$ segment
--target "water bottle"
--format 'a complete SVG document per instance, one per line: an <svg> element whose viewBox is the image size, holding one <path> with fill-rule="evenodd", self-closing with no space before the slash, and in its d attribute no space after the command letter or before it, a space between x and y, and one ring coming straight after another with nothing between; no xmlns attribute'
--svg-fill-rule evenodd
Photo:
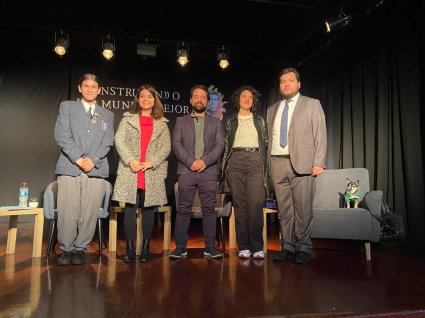
<svg viewBox="0 0 425 318"><path fill-rule="evenodd" d="M26 207L28 206L27 201L28 203L28 190L27 183L25 182L23 182L20 188L19 193L19 207Z"/></svg>

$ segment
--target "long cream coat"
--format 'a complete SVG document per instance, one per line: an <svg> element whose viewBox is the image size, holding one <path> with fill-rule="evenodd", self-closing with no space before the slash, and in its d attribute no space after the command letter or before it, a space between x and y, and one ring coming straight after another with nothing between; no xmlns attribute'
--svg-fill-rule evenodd
<svg viewBox="0 0 425 318"><path fill-rule="evenodd" d="M115 185L112 199L118 201L134 204L136 203L137 187L137 174L131 171L129 164L132 160L140 160L140 133L139 114L124 113L115 136L115 145L120 158ZM153 132L147 149L146 160L151 163L154 167L145 171L145 199L144 206L146 207L163 205L167 203L167 199L165 185L165 180L167 173L168 162L166 160L170 153L171 149L170 135L167 123L168 119L162 118L158 120L153 120Z"/></svg>

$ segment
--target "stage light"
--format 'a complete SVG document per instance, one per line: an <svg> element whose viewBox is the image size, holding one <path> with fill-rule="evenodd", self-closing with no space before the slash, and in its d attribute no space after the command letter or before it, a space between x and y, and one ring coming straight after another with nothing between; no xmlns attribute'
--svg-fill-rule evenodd
<svg viewBox="0 0 425 318"><path fill-rule="evenodd" d="M218 58L220 68L225 69L230 66L229 59L229 50L224 47L217 49L217 60Z"/></svg>
<svg viewBox="0 0 425 318"><path fill-rule="evenodd" d="M178 43L177 48L177 61L183 68L189 61L188 57L189 53L189 45L185 45L184 41L180 46Z"/></svg>
<svg viewBox="0 0 425 318"><path fill-rule="evenodd" d="M55 32L55 43L54 50L57 55L62 56L66 54L68 49L69 43L69 38L68 34L64 34L62 30L59 33Z"/></svg>
<svg viewBox="0 0 425 318"><path fill-rule="evenodd" d="M352 17L342 12L342 9L340 13L338 16L338 17L325 21L326 32L329 33L336 30L337 29L344 27L350 24Z"/></svg>
<svg viewBox="0 0 425 318"><path fill-rule="evenodd" d="M115 47L115 39L112 38L111 39L109 35L106 37L102 37L102 55L108 60L112 59L114 57Z"/></svg>

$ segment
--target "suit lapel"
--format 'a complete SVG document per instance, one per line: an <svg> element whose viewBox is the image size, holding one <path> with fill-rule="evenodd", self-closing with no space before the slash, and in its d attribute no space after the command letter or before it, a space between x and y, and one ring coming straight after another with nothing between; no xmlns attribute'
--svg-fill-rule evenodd
<svg viewBox="0 0 425 318"><path fill-rule="evenodd" d="M302 115L302 111L305 107L306 103L304 97L301 95L300 95L297 101L296 106L293 113L291 118L291 122L289 128L290 130L292 126L292 124L297 118L301 113Z"/></svg>
<svg viewBox="0 0 425 318"><path fill-rule="evenodd" d="M208 138L208 134L210 130L211 121L209 119L209 115L205 114L204 119L204 145L206 145L206 141L210 138Z"/></svg>
<svg viewBox="0 0 425 318"><path fill-rule="evenodd" d="M162 125L161 124L161 120L157 120L153 119L153 130L151 138L151 140L153 140L158 137L158 136L162 131L164 126Z"/></svg>
<svg viewBox="0 0 425 318"><path fill-rule="evenodd" d="M128 120L129 125L136 129L140 134L140 126L139 115L137 114L132 114L128 117L130 117Z"/></svg>
<svg viewBox="0 0 425 318"><path fill-rule="evenodd" d="M268 127L269 131L269 135L272 135L273 133L274 126L276 114L279 106L280 105L280 101L279 101L269 108L270 110L271 123L270 124Z"/></svg>

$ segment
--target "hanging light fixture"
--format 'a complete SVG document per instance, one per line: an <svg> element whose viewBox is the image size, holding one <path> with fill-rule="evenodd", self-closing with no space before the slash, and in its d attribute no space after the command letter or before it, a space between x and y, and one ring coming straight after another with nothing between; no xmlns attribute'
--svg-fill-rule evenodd
<svg viewBox="0 0 425 318"><path fill-rule="evenodd" d="M102 55L108 60L112 59L114 57L115 47L115 39L112 38L111 39L109 35L106 37L102 37Z"/></svg>
<svg viewBox="0 0 425 318"><path fill-rule="evenodd" d="M351 16L344 13L342 9L340 9L340 12L338 16L334 18L325 21L325 24L326 32L329 33L338 29L346 26L350 24L352 18Z"/></svg>
<svg viewBox="0 0 425 318"><path fill-rule="evenodd" d="M223 46L222 48L217 49L217 58L219 62L219 65L221 69L225 69L230 66L229 57L229 49L227 49Z"/></svg>
<svg viewBox="0 0 425 318"><path fill-rule="evenodd" d="M183 41L181 45L178 44L177 47L177 61L183 68L189 61L188 57L189 53L189 45L186 45Z"/></svg>
<svg viewBox="0 0 425 318"><path fill-rule="evenodd" d="M62 30L59 33L55 32L55 41L54 50L56 54L62 57L62 56L66 54L68 49L69 43L69 38L68 34L64 34Z"/></svg>

